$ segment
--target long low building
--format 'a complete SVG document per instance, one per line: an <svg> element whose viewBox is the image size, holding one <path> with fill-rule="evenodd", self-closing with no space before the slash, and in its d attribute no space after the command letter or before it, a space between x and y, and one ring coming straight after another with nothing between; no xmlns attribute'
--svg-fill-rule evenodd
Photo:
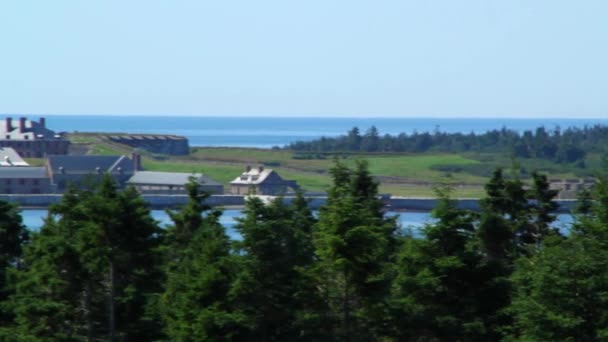
<svg viewBox="0 0 608 342"><path fill-rule="evenodd" d="M46 167L0 167L0 193L7 194L33 194L50 193L50 180Z"/></svg>
<svg viewBox="0 0 608 342"><path fill-rule="evenodd" d="M134 174L126 183L135 187L141 194L183 194L186 192L185 185L192 177L199 184L201 190L213 194L222 194L224 190L223 185L200 173L191 174L187 173L160 172L148 171L139 171Z"/></svg>
<svg viewBox="0 0 608 342"><path fill-rule="evenodd" d="M14 166L9 155L7 166L0 166L0 194L36 194L63 193L69 185L79 186L92 184L98 181L107 174L113 178L118 187L133 186L142 194L159 195L181 195L186 194L185 184L189 182L192 176L199 183L201 190L214 194L223 194L224 186L203 174L141 171L141 155L134 153L129 157L124 155L120 156L59 155L48 156L44 167Z"/></svg>
<svg viewBox="0 0 608 342"><path fill-rule="evenodd" d="M133 175L136 170L139 156L134 154L131 159L126 156L102 156L80 155L52 155L47 158L46 164L52 184L58 192L64 191L69 184L77 186L91 182L99 181L104 174L110 174L120 187L124 186L125 182Z"/></svg>

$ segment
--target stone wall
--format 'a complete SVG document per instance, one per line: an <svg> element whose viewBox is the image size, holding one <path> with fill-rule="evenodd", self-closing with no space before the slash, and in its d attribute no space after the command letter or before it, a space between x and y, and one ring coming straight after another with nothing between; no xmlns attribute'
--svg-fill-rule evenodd
<svg viewBox="0 0 608 342"><path fill-rule="evenodd" d="M393 197L386 201L387 205L385 209L391 211L431 211L436 205L438 200L427 198L398 198ZM49 194L31 195L17 194L9 195L5 194L0 196L0 200L16 203L24 207L46 207L61 200L61 194ZM188 200L187 195L142 195L142 198L154 208L166 208L180 206L186 204ZM244 206L246 197L238 195L212 195L207 199L207 203L212 206ZM479 200L475 199L462 199L457 201L458 207L465 209L475 210L479 210ZM558 212L571 212L576 206L577 200L557 200L559 207ZM326 197L311 197L309 201L311 209L317 209L326 203ZM270 196L260 196L263 201L267 202L275 198ZM292 201L294 197L286 197L285 200L288 203Z"/></svg>
<svg viewBox="0 0 608 342"><path fill-rule="evenodd" d="M188 155L190 149L188 139L182 136L168 135L150 135L128 134L121 135L108 135L106 138L113 142L144 150L153 153L172 155Z"/></svg>

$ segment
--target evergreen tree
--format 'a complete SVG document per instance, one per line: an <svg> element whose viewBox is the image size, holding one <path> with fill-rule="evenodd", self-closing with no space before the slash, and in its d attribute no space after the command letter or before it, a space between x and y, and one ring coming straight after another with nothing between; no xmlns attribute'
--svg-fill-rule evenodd
<svg viewBox="0 0 608 342"><path fill-rule="evenodd" d="M168 252L166 270L167 276L166 287L160 301L160 311L165 324L166 335L173 341L214 341L237 340L243 335L247 323L231 303L230 292L234 276L238 271L234 258L230 253L230 241L219 221L220 211L211 209L203 202L209 195L199 191L199 185L192 179L186 186L189 197L188 203L179 211L169 213L175 224L169 228L167 243Z"/></svg>
<svg viewBox="0 0 608 342"><path fill-rule="evenodd" d="M320 209L318 222L315 227L315 241L316 253L319 259L315 267L316 277L321 294L330 309L325 321L336 322L334 334L339 339L352 341L361 340L373 340L379 338L385 326L387 298L390 281L388 266L394 257L395 237L396 225L394 219L386 219L378 209L381 205L377 191L377 183L370 178L366 162L359 162L354 172L341 163L337 161L331 172L333 183L326 205Z"/></svg>
<svg viewBox="0 0 608 342"><path fill-rule="evenodd" d="M361 150L368 152L375 152L379 151L380 143L380 136L378 130L375 126L371 126L366 132L362 139L361 146Z"/></svg>
<svg viewBox="0 0 608 342"><path fill-rule="evenodd" d="M403 246L397 265L398 275L396 280L394 297L397 308L393 314L396 318L393 325L397 340L478 341L498 340L501 336L499 327L502 323L501 311L507 299L504 282L491 264L484 259L476 241L475 227L476 215L465 210L458 209L449 197L451 190L448 186L437 189L438 203L432 214L436 221L426 226L423 231L424 238L420 239L407 238Z"/></svg>
<svg viewBox="0 0 608 342"><path fill-rule="evenodd" d="M243 255L241 271L236 282L235 293L238 301L253 324L250 339L268 341L301 340L313 341L323 339L323 323L316 314L317 308L321 304L305 272L314 260L311 233L311 228L315 221L303 196L299 194L291 205L285 204L283 198L277 198L266 206L259 198L250 198L247 202L244 216L236 227L244 239L238 244Z"/></svg>
<svg viewBox="0 0 608 342"><path fill-rule="evenodd" d="M22 248L28 239L28 233L22 222L22 218L17 207L14 205L0 200L0 327L6 327L11 324L14 316L13 309L8 301L9 296L15 292L15 283L14 274L19 265L22 254ZM2 328L0 328L0 336L2 333Z"/></svg>
<svg viewBox="0 0 608 342"><path fill-rule="evenodd" d="M131 340L136 338L151 339L156 337L156 325L147 318L146 313L149 297L159 290L157 257L155 252L159 241L159 230L147 207L133 188L119 193L109 176L105 176L100 184L93 189L80 191L72 190L65 194L61 203L51 208L49 218L28 249L24 261L25 269L20 275L15 299L18 324L22 335L42 339L74 340L85 339Z"/></svg>
<svg viewBox="0 0 608 342"><path fill-rule="evenodd" d="M550 237L545 240L542 247L530 256L521 258L512 277L516 290L511 308L515 320L512 338L520 340L539 340L548 341L559 340L588 341L605 340L608 336L608 303L605 295L608 291L608 208L608 178L601 175L585 205L585 210L577 218L568 237Z"/></svg>
<svg viewBox="0 0 608 342"><path fill-rule="evenodd" d="M533 171L532 175L533 181L532 187L529 192L529 197L534 203L530 210L533 217L532 222L532 236L537 247L544 238L553 232L558 233L557 231L550 228L551 224L556 220L556 216L553 214L558 208L558 204L554 201L559 192L559 191L550 188L550 184L546 176Z"/></svg>
<svg viewBox="0 0 608 342"><path fill-rule="evenodd" d="M17 291L13 299L13 304L16 316L17 329L15 333L19 340L50 340L73 341L93 338L93 323L90 291L85 291L86 273L79 256L76 234L84 217L78 208L82 199L86 196L91 196L91 192L79 191L69 187L61 202L49 208L49 215L39 233L33 234L31 244L24 249L23 269L18 273ZM63 216L57 219L58 213Z"/></svg>
<svg viewBox="0 0 608 342"><path fill-rule="evenodd" d="M359 151L361 148L362 138L358 127L353 127L347 134L347 150L350 151Z"/></svg>
<svg viewBox="0 0 608 342"><path fill-rule="evenodd" d="M512 248L514 243L513 230L506 217L509 210L510 200L505 192L506 180L504 179L502 169L497 169L490 180L485 186L487 197L480 201L482 211L479 224L478 235L482 246L488 258L495 261L505 261L513 253Z"/></svg>
<svg viewBox="0 0 608 342"><path fill-rule="evenodd" d="M518 260L516 270L512 278L516 290L510 310L513 314L515 320L512 340L541 341L600 341L608 338L608 310L608 303L605 295L608 291L608 247L605 240L599 240L595 237L575 234L565 239L556 237L547 239L542 248L530 257L524 257Z"/></svg>

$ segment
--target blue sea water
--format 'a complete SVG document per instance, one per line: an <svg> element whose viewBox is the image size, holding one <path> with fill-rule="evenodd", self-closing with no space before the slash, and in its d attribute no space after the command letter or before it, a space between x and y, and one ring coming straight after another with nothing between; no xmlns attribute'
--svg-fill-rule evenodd
<svg viewBox="0 0 608 342"><path fill-rule="evenodd" d="M429 212L388 212L387 215L392 216L397 216L397 219L402 229L405 233L409 233L415 236L419 236L421 228L427 223L431 222L432 219ZM32 210L28 209L22 211L22 215L26 228L33 230L38 230L43 224L43 220L47 215L47 210ZM220 222L227 230L227 234L233 239L240 239L239 233L235 231L234 227L236 223L236 218L242 215L241 210L225 210L220 218ZM573 219L571 215L567 214L558 214L554 226L564 233L569 230ZM158 221L162 227L171 224L171 220L165 211L159 210L153 210L151 213L153 218Z"/></svg>
<svg viewBox="0 0 608 342"><path fill-rule="evenodd" d="M213 117L145 116L106 116L48 115L47 126L55 131L66 132L107 132L172 134L186 136L189 140L191 146L216 146L268 148L274 146L282 146L300 140L310 140L324 136L328 137L341 135L356 125L363 131L375 124L381 134L392 134L420 132L431 132L438 130L443 132L480 133L504 127L521 132L542 126L551 129L559 126L563 129L570 127L581 127L599 124L608 125L608 119L521 119L496 118L490 119L468 118L345 118L279 117Z"/></svg>

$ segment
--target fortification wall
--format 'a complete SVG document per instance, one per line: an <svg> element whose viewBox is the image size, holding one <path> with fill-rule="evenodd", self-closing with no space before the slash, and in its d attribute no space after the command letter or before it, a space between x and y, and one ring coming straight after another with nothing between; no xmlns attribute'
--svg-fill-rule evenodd
<svg viewBox="0 0 608 342"><path fill-rule="evenodd" d="M114 142L141 149L153 153L172 155L185 155L189 154L189 143L187 138L181 136L165 135L147 135L126 134L122 135L108 135L106 138Z"/></svg>
<svg viewBox="0 0 608 342"><path fill-rule="evenodd" d="M4 194L0 196L0 200L16 203L23 207L47 207L61 200L61 194ZM431 211L437 204L437 200L428 198L405 198L393 197L386 200L386 210L393 211ZM142 195L142 198L149 203L154 208L167 208L179 206L186 204L188 200L187 195ZM212 206L243 206L245 203L245 197L240 195L213 195L208 198L207 203ZM475 199L461 199L457 201L457 206L463 209L476 210L480 210L479 200ZM576 206L577 200L557 200L559 207L558 212L571 212ZM309 199L309 204L312 209L317 209L326 203L327 197L313 197ZM267 196L259 196L266 202L271 200L275 197ZM285 200L288 203L292 201L294 197L286 197Z"/></svg>

